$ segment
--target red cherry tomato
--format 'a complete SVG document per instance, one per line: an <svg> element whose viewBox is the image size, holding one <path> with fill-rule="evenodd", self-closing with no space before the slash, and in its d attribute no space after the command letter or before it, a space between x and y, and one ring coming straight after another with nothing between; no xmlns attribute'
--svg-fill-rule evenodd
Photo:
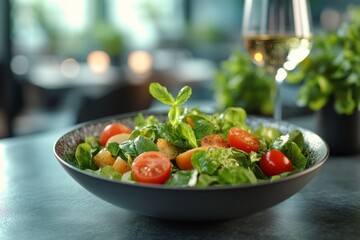
<svg viewBox="0 0 360 240"><path fill-rule="evenodd" d="M131 129L124 125L120 123L114 123L107 125L104 129L100 137L100 144L103 146L105 146L109 138L115 135L122 133L131 133Z"/></svg>
<svg viewBox="0 0 360 240"><path fill-rule="evenodd" d="M248 131L233 127L229 130L228 137L228 144L232 147L239 149L248 153L252 151L256 151L258 150L260 146L260 142L258 138L252 134L248 132Z"/></svg>
<svg viewBox="0 0 360 240"><path fill-rule="evenodd" d="M290 172L294 169L292 163L281 151L277 150L270 150L262 156L262 157L259 164L260 164L260 168L264 173L266 175L270 177L276 175L286 172Z"/></svg>
<svg viewBox="0 0 360 240"><path fill-rule="evenodd" d="M169 158L164 154L160 152L151 151L149 152L145 152L141 154L135 158L132 167L132 173L135 181L144 183L161 184L165 183L169 177L171 172L171 163Z"/></svg>

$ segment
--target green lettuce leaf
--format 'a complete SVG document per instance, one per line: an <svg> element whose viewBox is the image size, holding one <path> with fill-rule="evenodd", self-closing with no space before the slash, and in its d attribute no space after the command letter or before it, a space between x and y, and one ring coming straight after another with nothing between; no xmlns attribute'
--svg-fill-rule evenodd
<svg viewBox="0 0 360 240"><path fill-rule="evenodd" d="M257 179L255 175L252 171L241 166L237 167L233 167L225 168L219 170L219 183L222 184L228 184L233 185L243 183L256 183Z"/></svg>
<svg viewBox="0 0 360 240"><path fill-rule="evenodd" d="M212 185L217 185L219 183L219 179L218 176L213 176L206 174L200 174L197 182L196 187L204 187Z"/></svg>
<svg viewBox="0 0 360 240"><path fill-rule="evenodd" d="M308 161L308 159L304 156L303 151L305 147L304 138L302 133L298 130L294 130L287 134L282 136L275 140L271 148L276 149L280 151L286 155L293 164L294 166L294 170L296 171L300 171L305 169L307 165Z"/></svg>
<svg viewBox="0 0 360 240"><path fill-rule="evenodd" d="M192 155L192 157L191 161L193 166L198 172L202 174L202 173L206 174L213 175L221 165L220 161L216 158L213 157L212 151L196 150Z"/></svg>
<svg viewBox="0 0 360 240"><path fill-rule="evenodd" d="M121 174L115 170L112 166L108 165L98 169L98 170L95 171L90 169L87 169L85 170L94 174L112 179L121 180L122 176L122 174Z"/></svg>
<svg viewBox="0 0 360 240"><path fill-rule="evenodd" d="M130 139L126 141L121 144L120 145L121 152L119 152L119 154L124 160L127 159L128 161L135 158L136 157L142 153L150 151L159 151L157 145L152 141L142 136L139 136L134 139ZM127 155L128 155L132 158L129 159Z"/></svg>
<svg viewBox="0 0 360 240"><path fill-rule="evenodd" d="M171 186L191 187L195 185L197 181L198 172L195 170L188 171L180 170L172 174L165 184Z"/></svg>
<svg viewBox="0 0 360 240"><path fill-rule="evenodd" d="M75 153L75 157L77 161L78 165L80 169L97 169L97 167L93 161L92 156L93 158L93 149L89 143L80 143L77 147Z"/></svg>
<svg viewBox="0 0 360 240"><path fill-rule="evenodd" d="M300 150L304 150L303 149L305 145L304 143L304 139L303 135L300 130L294 130L289 133L285 135L280 136L279 138L274 141L271 147L272 149L276 149L282 151L280 152L284 152L283 149L288 147L286 145L292 142L296 143Z"/></svg>

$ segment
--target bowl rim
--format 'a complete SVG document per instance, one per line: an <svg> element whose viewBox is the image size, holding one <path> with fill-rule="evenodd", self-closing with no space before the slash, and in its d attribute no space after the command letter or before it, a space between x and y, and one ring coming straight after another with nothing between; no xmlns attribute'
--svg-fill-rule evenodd
<svg viewBox="0 0 360 240"><path fill-rule="evenodd" d="M247 120L260 119L281 125L286 125L295 127L301 131L304 131L314 135L319 138L326 148L325 154L323 158L304 170L281 178L273 181L263 181L255 183L245 183L230 185L221 185L201 187L174 186L159 184L150 184L126 181L122 181L101 176L85 171L74 166L58 155L57 148L62 138L90 125L118 119L136 116L139 112L130 112L121 114L104 117L74 125L71 129L64 133L57 139L53 145L53 153L58 162L63 166L71 170L91 178L95 178L99 180L111 182L117 184L142 188L163 190L182 191L217 191L241 189L261 187L269 185L278 184L285 181L290 181L301 177L317 170L326 162L330 154L330 150L328 145L319 135L312 131L292 123L281 120L282 121L277 121L271 118L251 115L247 115ZM162 115L166 114L166 112L157 110L146 110L140 112L145 114Z"/></svg>

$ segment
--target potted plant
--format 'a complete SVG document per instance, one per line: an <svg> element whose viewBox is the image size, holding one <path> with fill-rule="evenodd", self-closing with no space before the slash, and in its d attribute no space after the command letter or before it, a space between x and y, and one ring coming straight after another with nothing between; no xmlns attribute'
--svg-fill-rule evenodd
<svg viewBox="0 0 360 240"><path fill-rule="evenodd" d="M273 110L272 95L276 89L275 83L267 72L263 69L255 67L248 54L244 53L239 50L232 53L229 58L221 62L220 68L216 71L214 79L214 96L218 109L224 109L228 107L237 106L242 107L252 114L270 116Z"/></svg>
<svg viewBox="0 0 360 240"><path fill-rule="evenodd" d="M291 83L296 83L300 84L298 99L299 104L318 112L318 124L317 128L319 133L329 145L332 153L337 154L352 154L360 152L360 40L360 8L352 6L348 8L347 14L348 18L336 31L330 32L323 32L315 37L313 46L309 57L299 65L297 69L289 73L288 80Z"/></svg>

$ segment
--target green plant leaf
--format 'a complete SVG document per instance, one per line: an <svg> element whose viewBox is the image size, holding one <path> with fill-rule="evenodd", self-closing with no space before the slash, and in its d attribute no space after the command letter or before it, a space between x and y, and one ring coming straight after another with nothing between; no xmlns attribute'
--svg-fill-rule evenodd
<svg viewBox="0 0 360 240"><path fill-rule="evenodd" d="M356 104L352 96L352 91L350 90L346 90L348 91L338 91L335 96L335 101L334 105L335 109L336 112L342 114L352 114L354 111L356 107Z"/></svg>
<svg viewBox="0 0 360 240"><path fill-rule="evenodd" d="M219 170L219 183L222 184L230 184L232 185L242 183L256 183L257 179L254 173L250 170L240 166L239 167L235 167L225 168Z"/></svg>
<svg viewBox="0 0 360 240"><path fill-rule="evenodd" d="M269 76L264 69L256 67L248 54L241 51L235 51L225 61L221 62L220 67L214 74L214 88L213 88L215 100L220 110L230 107L241 107L251 113L256 113L266 115L270 115L273 110L273 106L272 95L276 88L274 79Z"/></svg>
<svg viewBox="0 0 360 240"><path fill-rule="evenodd" d="M197 147L197 143L195 135L193 129L189 126L191 125L181 122L180 122L178 126L179 130L180 133L182 137L188 141L190 147L193 148Z"/></svg>
<svg viewBox="0 0 360 240"><path fill-rule="evenodd" d="M193 166L197 169L200 174L207 174L211 175L215 173L216 171L220 166L221 165L219 161L215 158L209 157L210 154L206 151L202 150L196 150L192 155L191 161Z"/></svg>
<svg viewBox="0 0 360 240"><path fill-rule="evenodd" d="M192 89L188 86L184 86L179 92L175 100L175 104L179 105L183 104L188 100L192 93Z"/></svg>
<svg viewBox="0 0 360 240"><path fill-rule="evenodd" d="M151 83L149 87L149 91L152 96L159 101L164 104L171 105L175 103L175 101L172 95L168 92L167 88L156 82L157 83Z"/></svg>
<svg viewBox="0 0 360 240"><path fill-rule="evenodd" d="M92 148L90 144L85 142L78 145L75 152L75 157L77 161L78 165L80 169L85 169L89 168L94 170L98 168L97 167L94 163L92 157Z"/></svg>
<svg viewBox="0 0 360 240"><path fill-rule="evenodd" d="M197 176L197 170L187 171L180 170L173 174L171 176L169 179L165 184L171 186L175 186L188 187L190 182L191 182L194 177L196 178Z"/></svg>
<svg viewBox="0 0 360 240"><path fill-rule="evenodd" d="M339 28L335 31L329 32L324 31L319 33L314 39L313 47L308 57L293 71L289 73L288 78L290 83L302 83L299 91L298 98L299 105L306 106L313 110L319 110L329 103L329 100L335 98L334 109L338 114L351 114L360 109L360 43L358 39L360 38L360 6L353 5L349 5L346 13L349 17L343 21Z"/></svg>
<svg viewBox="0 0 360 240"><path fill-rule="evenodd" d="M179 119L180 111L179 107L176 105L172 105L174 106L171 106L168 112L168 119L170 123L170 124L174 126L178 124Z"/></svg>

